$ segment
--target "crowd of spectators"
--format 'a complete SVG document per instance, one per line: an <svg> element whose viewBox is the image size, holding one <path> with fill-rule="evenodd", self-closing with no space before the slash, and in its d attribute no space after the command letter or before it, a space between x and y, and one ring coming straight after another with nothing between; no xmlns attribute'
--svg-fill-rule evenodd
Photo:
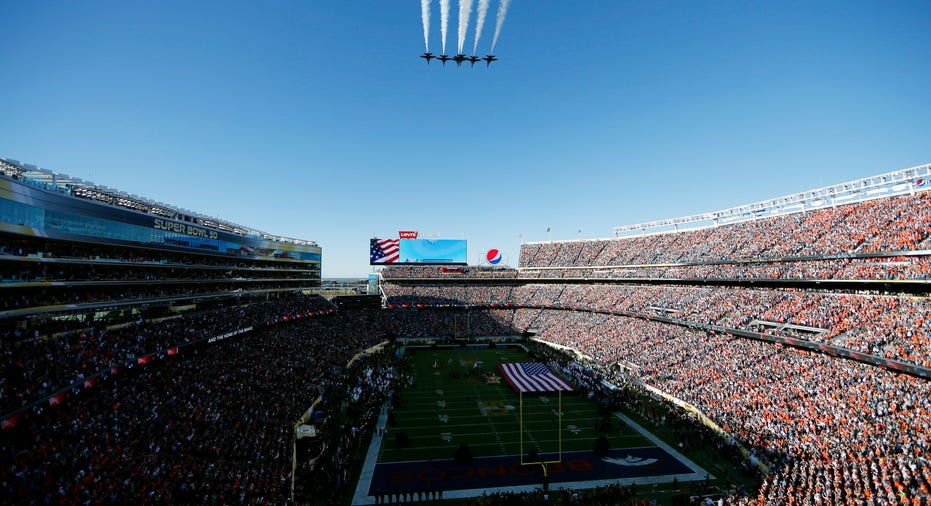
<svg viewBox="0 0 931 506"><path fill-rule="evenodd" d="M827 259L724 262L712 262L697 264L667 265L636 265L611 267L537 268L524 269L520 271L520 278L542 278L625 279L731 280L735 281L754 280L810 280L877 281L900 280L925 280L931 278L931 257L924 255L906 256L863 256Z"/></svg>
<svg viewBox="0 0 931 506"><path fill-rule="evenodd" d="M637 486L623 486L615 484L586 489L570 489L559 487L554 490L544 491L539 489L531 491L485 493L478 497L466 499L466 504L470 506L515 506L530 505L535 506L560 505L611 506L615 505L636 506L656 506L660 504L655 500L647 498L638 498Z"/></svg>
<svg viewBox="0 0 931 506"><path fill-rule="evenodd" d="M504 319L497 315L480 312L466 311L446 308L446 310L428 311L397 309L391 311L391 316L386 326L391 335L404 338L427 338L431 337L450 338L465 338L477 336L502 336L515 334L514 328Z"/></svg>
<svg viewBox="0 0 931 506"><path fill-rule="evenodd" d="M0 312L0 317L4 318L37 312L72 312L84 310L91 311L95 307L110 305L139 305L153 302L159 299L188 299L193 300L246 292L269 291L291 291L314 286L301 279L279 280L233 280L225 279L218 282L211 280L200 281L194 280L163 280L159 281L104 284L63 284L23 287L13 290L4 289L0 298L0 303L5 310ZM89 305L82 309L80 305Z"/></svg>
<svg viewBox="0 0 931 506"><path fill-rule="evenodd" d="M388 279L419 278L514 278L518 276L517 270L509 267L450 266L442 266L390 265L385 267L380 271L383 278Z"/></svg>
<svg viewBox="0 0 931 506"><path fill-rule="evenodd" d="M165 264L160 263L127 265L98 262L18 262L5 259L0 265L0 283L5 283L7 289L16 288L10 285L18 283L47 283L92 282L111 281L122 282L143 281L147 282L178 281L227 281L232 279L246 281L300 279L309 277L309 272L291 269L255 268L247 268L216 266Z"/></svg>
<svg viewBox="0 0 931 506"><path fill-rule="evenodd" d="M478 287L462 285L403 285L383 284L383 290L388 299L389 308L405 308L416 307L425 305L433 307L462 307L478 305L506 304L514 302L512 294L516 287L494 285Z"/></svg>
<svg viewBox="0 0 931 506"><path fill-rule="evenodd" d="M714 286L599 284L503 286L384 285L390 304L405 304L411 307L440 305L455 303L471 307L515 307L559 308L610 313L635 314L644 317L663 316L691 324L710 325L803 338L873 355L931 368L931 304L926 297L791 290L770 290L755 288ZM812 329L802 334L791 326ZM523 327L505 322L519 329Z"/></svg>
<svg viewBox="0 0 931 506"><path fill-rule="evenodd" d="M379 433L377 421L396 382L406 380L407 360L392 353L394 349L389 347L380 352L367 354L337 377L341 377L340 388L327 388L327 406L345 406L345 413L331 418L320 428L327 443L323 454L311 472L298 471L296 489L303 491L297 501L304 503L323 503L318 499L339 496L343 497L355 494L351 487L362 468L364 454L370 439ZM338 339L358 349L374 344L382 339L386 315L363 311L342 311L327 322L327 328L319 327L320 331L337 330L340 335L329 337ZM328 343L321 343L325 348Z"/></svg>
<svg viewBox="0 0 931 506"><path fill-rule="evenodd" d="M86 378L139 357L244 328L263 326L283 317L312 314L332 309L332 305L320 297L291 294L259 303L253 299L239 300L209 310L183 314L155 321L139 320L129 325L112 327L92 327L55 336L44 334L23 335L17 328L4 328L0 337L0 356L2 360L2 374L0 378L0 414L9 413L29 403L43 398L69 385L82 383Z"/></svg>
<svg viewBox="0 0 931 506"><path fill-rule="evenodd" d="M385 357L359 362L356 377L344 367L356 353L380 340L382 315L331 314L273 327L152 364L85 393L80 401L49 409L45 417L34 417L31 422L2 433L0 441L0 486L4 496L25 504L289 504L294 423L318 396L328 400L317 407L327 414L320 426L323 436L340 442L320 460L317 493L338 494L351 463L344 450L362 440L360 431L371 430L371 420L379 411L377 406L391 382L393 361ZM347 419L338 417L342 400L358 400Z"/></svg>
<svg viewBox="0 0 931 506"><path fill-rule="evenodd" d="M522 244L520 264L521 268L555 266L559 267L658 264L729 260L753 260L798 257L814 257L843 254L909 251L917 250L928 237L931 214L931 192L921 192L916 194L885 198L821 209L690 231L609 240L531 243Z"/></svg>
<svg viewBox="0 0 931 506"><path fill-rule="evenodd" d="M929 273L928 260L923 258L884 258L890 254L928 250L931 231L931 192L880 199L696 230L615 239L528 243L521 246L520 277L691 277L783 279L926 279ZM611 270L591 269L614 266Z"/></svg>
<svg viewBox="0 0 931 506"><path fill-rule="evenodd" d="M584 312L520 310L527 313L522 321L539 329L539 339L570 347L601 360L619 358L636 365L636 379L695 406L771 466L758 497L740 502L766 504L827 504L844 504L864 500L869 504L927 504L931 497L931 413L931 384L926 380L882 370L869 365L725 335L706 333L646 320Z"/></svg>

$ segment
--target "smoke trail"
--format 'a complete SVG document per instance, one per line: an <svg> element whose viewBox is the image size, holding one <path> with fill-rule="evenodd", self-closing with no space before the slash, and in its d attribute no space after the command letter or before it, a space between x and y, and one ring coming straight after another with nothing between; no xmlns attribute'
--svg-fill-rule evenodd
<svg viewBox="0 0 931 506"><path fill-rule="evenodd" d="M480 0L477 9L477 22L475 31L474 44L472 54L475 55L485 20L490 1L491 0Z"/></svg>
<svg viewBox="0 0 931 506"><path fill-rule="evenodd" d="M449 13L449 0L440 0L441 16L442 54L446 54L446 49L447 32Z"/></svg>
<svg viewBox="0 0 931 506"><path fill-rule="evenodd" d="M499 37L502 26L506 16L508 7L510 3L510 0L501 0L497 14L496 28L493 40L491 47L491 54L493 54L496 45Z"/></svg>
<svg viewBox="0 0 931 506"><path fill-rule="evenodd" d="M472 5L472 0L459 0L459 14L458 37L458 53L462 55L466 35L468 28Z"/></svg>
<svg viewBox="0 0 931 506"><path fill-rule="evenodd" d="M430 18L430 0L421 0L422 14L422 20L424 33L425 49L426 52L429 52L429 40Z"/></svg>

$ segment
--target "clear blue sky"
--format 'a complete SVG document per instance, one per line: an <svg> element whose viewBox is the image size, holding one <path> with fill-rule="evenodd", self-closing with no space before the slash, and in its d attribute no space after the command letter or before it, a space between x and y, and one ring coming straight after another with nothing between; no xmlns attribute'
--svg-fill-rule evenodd
<svg viewBox="0 0 931 506"><path fill-rule="evenodd" d="M323 277L365 276L368 272L368 238L409 230L469 241L469 263L477 263L489 248L501 249L508 264L517 265L521 232L527 241L609 237L614 226L710 211L931 162L931 1L600 1L512 0L495 52L500 59L489 68L425 65L421 5L417 0L143 2L121 1L0 1L0 112L0 155L278 234L317 241L324 249ZM479 57L489 51L499 0L492 0L478 49ZM440 51L440 6L432 0L430 49ZM453 0L446 51L456 53L458 2ZM471 54L475 11L465 45Z"/></svg>

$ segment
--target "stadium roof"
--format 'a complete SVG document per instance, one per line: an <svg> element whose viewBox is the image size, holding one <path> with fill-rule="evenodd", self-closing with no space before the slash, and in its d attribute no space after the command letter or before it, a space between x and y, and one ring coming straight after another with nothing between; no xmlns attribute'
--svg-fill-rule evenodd
<svg viewBox="0 0 931 506"><path fill-rule="evenodd" d="M0 158L0 171L4 175L47 190L96 201L175 220L193 222L199 225L243 236L249 236L279 242L308 246L317 246L317 242L277 236L241 225L139 196L63 174L57 173L12 159Z"/></svg>
<svg viewBox="0 0 931 506"><path fill-rule="evenodd" d="M910 194L931 189L931 163L808 191L807 191L718 211L677 218L660 220L638 224L615 227L613 231L615 237L621 237L642 234L679 231L681 225L689 225L689 229L700 228L740 222L857 202L906 194Z"/></svg>

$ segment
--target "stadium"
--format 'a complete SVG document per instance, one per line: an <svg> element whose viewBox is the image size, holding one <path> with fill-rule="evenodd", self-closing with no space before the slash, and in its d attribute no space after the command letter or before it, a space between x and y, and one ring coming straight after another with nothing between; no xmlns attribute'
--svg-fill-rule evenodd
<svg viewBox="0 0 931 506"><path fill-rule="evenodd" d="M325 252L316 241L282 237L9 159L0 159L0 225L2 362L0 476L4 496L19 504L384 504L406 502L476 504L927 504L931 501L931 304L928 299L931 268L931 165L922 165L699 215L616 227L611 238L522 243L516 268L459 262L376 262L365 294L326 289L320 275ZM520 387L540 374L566 385ZM517 363L536 363L543 371L515 369Z"/></svg>

